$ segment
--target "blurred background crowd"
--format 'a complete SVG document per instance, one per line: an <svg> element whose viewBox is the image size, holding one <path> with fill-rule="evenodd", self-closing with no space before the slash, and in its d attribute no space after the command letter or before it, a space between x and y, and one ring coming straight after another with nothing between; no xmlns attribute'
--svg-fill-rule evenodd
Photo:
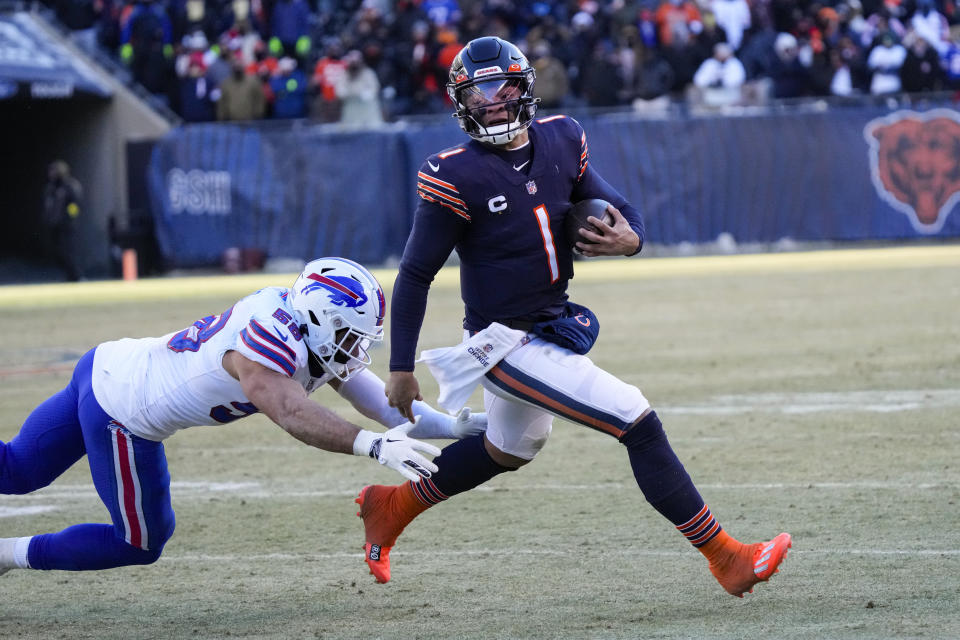
<svg viewBox="0 0 960 640"><path fill-rule="evenodd" d="M450 111L445 89L448 66L463 44L476 36L497 35L520 45L537 71L536 92L546 109L650 104L659 100L686 100L708 105L752 104L774 99L954 90L960 88L960 10L953 0L183 0L46 0L61 21L87 46L103 47L129 68L135 79L188 121L306 118L367 126L405 116Z"/></svg>

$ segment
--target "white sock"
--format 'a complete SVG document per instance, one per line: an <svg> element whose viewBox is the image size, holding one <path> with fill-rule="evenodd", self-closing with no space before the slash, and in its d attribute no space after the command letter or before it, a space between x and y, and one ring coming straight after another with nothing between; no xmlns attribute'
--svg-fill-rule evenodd
<svg viewBox="0 0 960 640"><path fill-rule="evenodd" d="M21 537L17 538L0 538L0 569L25 568L30 568L27 558L27 554L31 537Z"/></svg>
<svg viewBox="0 0 960 640"><path fill-rule="evenodd" d="M29 563L28 558L28 552L30 543L32 536L23 537L17 538L14 547L14 561L17 567L23 569L28 569L32 568Z"/></svg>

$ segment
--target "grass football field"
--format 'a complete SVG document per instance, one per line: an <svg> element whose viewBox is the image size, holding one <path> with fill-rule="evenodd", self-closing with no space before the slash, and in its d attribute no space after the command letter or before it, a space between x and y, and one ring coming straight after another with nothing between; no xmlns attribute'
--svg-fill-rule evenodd
<svg viewBox="0 0 960 640"><path fill-rule="evenodd" d="M535 462L426 512L405 531L392 555L393 582L377 586L361 560L362 529L352 498L365 483L397 483L401 477L367 460L321 452L301 445L259 415L229 426L189 429L166 441L178 528L156 565L86 573L13 571L0 578L0 638L809 638L813 639L960 638L960 245L742 256L589 261L578 263L570 294L597 312L602 328L592 359L643 390L659 413L674 447L725 529L748 542L791 531L795 544L780 573L742 600L729 596L713 581L701 556L644 501L633 479L624 448L608 436L557 420L550 440ZM32 408L67 383L74 360L97 342L124 336L162 335L229 306L237 298L265 284L289 285L294 277L260 275L0 288L0 439L9 440ZM28 496L0 496L0 536L29 535L107 519L82 460L51 486ZM433 289L421 349L458 342L461 311L455 270L444 270ZM331 390L321 389L313 397L361 421ZM376 351L374 370L385 376L388 352ZM425 397L436 400L436 385L421 371ZM378 277L389 287L395 274L380 270Z"/></svg>

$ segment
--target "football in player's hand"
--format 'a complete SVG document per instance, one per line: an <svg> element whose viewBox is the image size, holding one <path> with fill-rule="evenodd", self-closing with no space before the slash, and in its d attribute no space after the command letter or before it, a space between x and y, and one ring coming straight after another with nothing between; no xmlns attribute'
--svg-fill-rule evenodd
<svg viewBox="0 0 960 640"><path fill-rule="evenodd" d="M574 204L565 217L564 224L567 238L571 248L575 253L580 254L580 250L576 247L576 243L592 244L592 242L580 235L579 230L586 229L595 233L600 233L599 229L586 219L591 216L603 221L607 224L613 225L614 218L606 209L609 203L601 199L587 199Z"/></svg>

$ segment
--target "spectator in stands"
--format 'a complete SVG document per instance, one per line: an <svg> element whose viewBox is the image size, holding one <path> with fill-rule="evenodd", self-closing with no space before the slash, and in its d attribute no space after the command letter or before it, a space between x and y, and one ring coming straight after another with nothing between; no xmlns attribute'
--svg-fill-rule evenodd
<svg viewBox="0 0 960 640"><path fill-rule="evenodd" d="M170 85L170 73L173 54L172 44L172 27L163 5L152 0L138 0L129 10L124 17L120 34L121 58L130 67L136 81L152 92L158 94L165 94Z"/></svg>
<svg viewBox="0 0 960 640"><path fill-rule="evenodd" d="M866 49L870 49L877 45L884 34L891 33L897 40L905 36L906 30L899 18L893 15L888 7L885 5L880 9L871 15L866 19L864 27L861 32L861 38L860 45Z"/></svg>
<svg viewBox="0 0 960 640"><path fill-rule="evenodd" d="M164 3L172 16L177 41L183 28L200 27L214 47L203 46L207 84L229 74L229 65L216 59L216 48L234 50L240 41L245 63L271 80L280 55L298 56L301 70L313 70L311 88L318 96L312 108L322 121L337 118L331 80L324 78L326 66L335 76L339 61L326 55L319 60L311 56L312 39L325 42L338 37L350 48L360 50L381 84L385 110L391 115L440 112L445 102L446 69L465 39L490 34L522 42L540 68L539 93L561 78L560 64L569 83L565 97L548 97L551 105L601 104L614 106L661 95L664 83L679 97L718 42L730 42L750 81L767 77L775 97L793 97L816 94L848 95L868 88L867 55L888 31L902 41L908 29L921 35L951 68L960 86L960 49L947 41L945 25L960 20L955 0L576 0L567 2L539 0L137 0L122 9L122 0L46 0L75 29L87 25L90 2L99 16L99 41L116 45L125 44L122 54L138 79L155 92L177 94L178 86L164 72L163 56L169 56L170 22L163 9ZM619 88L613 97L596 80L614 70ZM540 64L532 53L541 41L549 44L551 55ZM774 47L780 33L795 40L796 47ZM256 53L263 45L256 32L269 39L267 52ZM927 67L912 53L905 75L914 63ZM849 39L857 55L840 45ZM185 76L188 54L181 63L180 74ZM750 86L767 86L764 80Z"/></svg>
<svg viewBox="0 0 960 640"><path fill-rule="evenodd" d="M441 79L436 61L438 48L432 37L431 25L423 19L410 25L407 41L394 42L392 59L395 65L387 80L394 91L393 112L412 114L438 113L442 108L445 93L442 89Z"/></svg>
<svg viewBox="0 0 960 640"><path fill-rule="evenodd" d="M717 43L714 48L713 56L704 61L695 73L693 80L694 85L701 89L721 89L738 93L746 78L746 72L741 62L735 57L732 46L727 43Z"/></svg>
<svg viewBox="0 0 960 640"><path fill-rule="evenodd" d="M895 93L899 92L902 86L900 75L900 71L905 61L907 53L904 47L897 42L893 33L887 32L881 36L880 42L870 53L867 60L867 66L873 73L870 86L870 93L876 95Z"/></svg>
<svg viewBox="0 0 960 640"><path fill-rule="evenodd" d="M774 46L778 33L755 22L745 36L744 41L737 55L746 69L748 80L770 77L776 56Z"/></svg>
<svg viewBox="0 0 960 640"><path fill-rule="evenodd" d="M228 0L221 2L221 6L217 30L225 33L230 40L239 38L247 62L253 59L254 49L261 40L259 33L260 27L259 19L252 9L250 0Z"/></svg>
<svg viewBox="0 0 960 640"><path fill-rule="evenodd" d="M237 50L231 59L231 74L219 84L220 96L216 104L217 119L221 121L244 121L260 119L264 117L266 109L265 98L262 85L258 78L246 73L246 69L241 52Z"/></svg>
<svg viewBox="0 0 960 640"><path fill-rule="evenodd" d="M653 12L649 8L645 8L640 11L637 24L638 32L641 40L648 51L656 49L659 45L657 28Z"/></svg>
<svg viewBox="0 0 960 640"><path fill-rule="evenodd" d="M716 19L716 23L725 33L728 41L735 52L740 48L744 33L751 25L751 19L750 8L746 0L714 0L709 6Z"/></svg>
<svg viewBox="0 0 960 640"><path fill-rule="evenodd" d="M173 0L167 5L169 6L173 28L173 37L178 40L186 34L191 34L199 31L204 33L209 38L214 38L218 35L216 31L217 19L215 12L209 11L205 0Z"/></svg>
<svg viewBox="0 0 960 640"><path fill-rule="evenodd" d="M545 40L539 40L532 50L531 63L536 72L536 81L534 87L534 94L541 99L541 107L545 109L556 109L562 105L569 91L569 84L566 67L561 61L552 55L550 44Z"/></svg>
<svg viewBox="0 0 960 640"><path fill-rule="evenodd" d="M188 34L183 37L181 43L180 51L175 60L175 72L178 77L185 77L188 73L191 60L200 60L205 65L204 59L208 46L208 41L206 36L201 30Z"/></svg>
<svg viewBox="0 0 960 640"><path fill-rule="evenodd" d="M179 79L179 100L180 114L186 122L207 122L215 119L215 109L214 104L218 95L216 87L209 82L205 76L205 66L202 60L202 56L196 55L189 60L186 76Z"/></svg>
<svg viewBox="0 0 960 640"><path fill-rule="evenodd" d="M230 56L235 52L230 50L225 38L221 36L220 43L216 46L212 47L205 52L203 60L206 68L205 75L208 81L212 86L217 87L231 74Z"/></svg>
<svg viewBox="0 0 960 640"><path fill-rule="evenodd" d="M951 41L943 59L943 65L946 76L945 81L950 89L960 89L960 25L954 25L951 29Z"/></svg>
<svg viewBox="0 0 960 640"><path fill-rule="evenodd" d="M900 70L901 86L903 91L912 93L943 90L945 82L945 74L936 50L929 44L927 40L917 34L913 34L903 65Z"/></svg>
<svg viewBox="0 0 960 640"><path fill-rule="evenodd" d="M254 28L249 18L239 19L222 35L221 40L225 42L228 49L232 51L239 51L243 62L248 65L255 60L256 51L263 46L263 42L259 34ZM243 0L239 0L238 4L243 5Z"/></svg>
<svg viewBox="0 0 960 640"><path fill-rule="evenodd" d="M82 212L83 191L79 181L71 175L69 165L60 159L50 164L48 168L48 178L44 191L44 203L42 224L44 232L45 253L62 268L68 281L76 281L83 278L80 256L82 248L79 236L79 217Z"/></svg>
<svg viewBox="0 0 960 640"><path fill-rule="evenodd" d="M646 101L655 99L668 93L675 84L675 75L670 65L657 49L644 47L640 55L637 77L634 82L635 98Z"/></svg>
<svg viewBox="0 0 960 640"><path fill-rule="evenodd" d="M273 97L273 118L280 119L303 118L307 116L307 83L304 73L297 68L297 61L291 57L284 57L279 60L276 75L270 80L270 86Z"/></svg>
<svg viewBox="0 0 960 640"><path fill-rule="evenodd" d="M582 69L582 91L588 105L592 107L608 107L620 104L620 91L623 85L623 81L614 51L610 45L603 40L597 43L591 62Z"/></svg>
<svg viewBox="0 0 960 640"><path fill-rule="evenodd" d="M909 21L909 25L918 36L926 41L935 51L939 55L945 54L949 44L949 25L943 14L936 10L934 0L916 0L916 11Z"/></svg>
<svg viewBox="0 0 960 640"><path fill-rule="evenodd" d="M311 79L310 84L314 97L311 103L311 117L322 122L335 122L339 120L341 106L340 101L336 94L336 84L346 71L347 64L342 58L342 45L339 39L334 39L326 46L324 57L317 61Z"/></svg>
<svg viewBox="0 0 960 640"><path fill-rule="evenodd" d="M779 33L776 38L774 45L775 55L770 72L773 83L773 95L777 98L793 98L810 95L812 87L810 71L801 61L799 57L799 45L797 39L789 33Z"/></svg>
<svg viewBox="0 0 960 640"><path fill-rule="evenodd" d="M666 0L661 3L656 12L655 18L659 31L659 41L662 46L667 47L685 46L695 34L699 32L702 24L700 11L694 2L687 0Z"/></svg>
<svg viewBox="0 0 960 640"><path fill-rule="evenodd" d="M303 52L304 46L309 51L309 44L310 8L304 0L277 0L273 7L271 19L271 33L282 48L282 51L277 51L277 45L273 46L272 52L276 55L282 54L291 57Z"/></svg>
<svg viewBox="0 0 960 640"><path fill-rule="evenodd" d="M727 35L725 31L717 22L715 15L709 11L704 11L702 15L702 28L700 32L695 35L693 41L690 46L694 49L698 65L713 55L715 47L718 43L729 43ZM732 48L736 51L736 46Z"/></svg>
<svg viewBox="0 0 960 640"><path fill-rule="evenodd" d="M341 122L347 125L365 127L378 125L384 121L379 98L380 84L376 74L365 64L362 54L358 51L354 50L343 56L347 66L346 72L340 77L335 86L336 94L342 103Z"/></svg>
<svg viewBox="0 0 960 640"><path fill-rule="evenodd" d="M422 10L424 11L431 22L438 27L451 26L459 21L461 14L459 5L457 0L424 0L421 5Z"/></svg>
<svg viewBox="0 0 960 640"><path fill-rule="evenodd" d="M845 97L861 93L865 93L867 85L867 72L863 55L850 36L844 36L838 42L837 46L829 50L826 59L825 87L822 93L840 97Z"/></svg>

